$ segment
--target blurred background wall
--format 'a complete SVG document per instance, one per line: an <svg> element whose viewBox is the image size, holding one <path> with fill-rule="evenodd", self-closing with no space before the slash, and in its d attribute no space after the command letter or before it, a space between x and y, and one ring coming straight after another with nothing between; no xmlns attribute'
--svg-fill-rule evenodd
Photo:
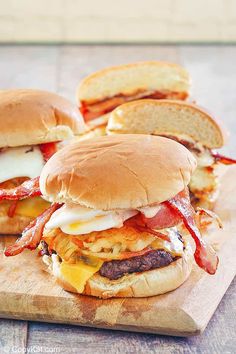
<svg viewBox="0 0 236 354"><path fill-rule="evenodd" d="M32 42L43 43L47 42L64 43L76 42L81 43L114 43L149 42L163 43L186 42L199 43L203 42L232 43L236 41L236 0L96 0L0 0L0 43Z"/></svg>

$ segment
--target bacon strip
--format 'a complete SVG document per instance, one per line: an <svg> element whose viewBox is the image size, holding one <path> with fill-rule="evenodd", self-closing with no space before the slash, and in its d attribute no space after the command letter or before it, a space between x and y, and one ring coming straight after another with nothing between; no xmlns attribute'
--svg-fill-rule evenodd
<svg viewBox="0 0 236 354"><path fill-rule="evenodd" d="M211 151L211 154L213 158L214 158L216 163L218 162L226 165L236 164L236 160L231 158L229 158L220 154L217 152Z"/></svg>
<svg viewBox="0 0 236 354"><path fill-rule="evenodd" d="M146 222L147 218L145 218L143 214L140 213L136 215L129 219L124 222L124 225L133 227L134 228L140 232L147 232L153 235L166 241L170 241L170 240L168 236L149 227L147 223Z"/></svg>
<svg viewBox="0 0 236 354"><path fill-rule="evenodd" d="M154 250L153 249L149 247L144 248L143 250L134 252L122 252L119 259L127 259L138 256L141 256L150 252Z"/></svg>
<svg viewBox="0 0 236 354"><path fill-rule="evenodd" d="M46 210L34 220L26 227L22 233L22 236L12 245L6 248L5 253L4 251L5 256L14 256L21 253L24 249L29 249L31 250L36 249L42 237L44 228L46 223L48 222L51 216L61 205L62 204L54 203Z"/></svg>
<svg viewBox="0 0 236 354"><path fill-rule="evenodd" d="M30 179L24 182L20 185L15 188L7 189L0 189L0 201L3 200L13 200L11 201L21 200L30 197L39 196L43 195L42 194L39 187L39 177L35 177L37 178Z"/></svg>
<svg viewBox="0 0 236 354"><path fill-rule="evenodd" d="M220 218L217 214L210 210L198 207L196 210L196 215L198 218L198 225L202 228L207 226L213 223L214 220L217 224L219 228L223 228L223 224Z"/></svg>
<svg viewBox="0 0 236 354"><path fill-rule="evenodd" d="M177 225L182 221L176 213L172 210L167 207L165 203L162 203L159 205L159 209L157 213L154 217L150 218L145 217L142 213L141 216L146 227L153 229L159 229L159 230L172 227Z"/></svg>
<svg viewBox="0 0 236 354"><path fill-rule="evenodd" d="M57 150L56 142L49 142L51 143L40 144L39 147L40 149L42 154L45 161L46 163L51 157L51 156L55 154Z"/></svg>
<svg viewBox="0 0 236 354"><path fill-rule="evenodd" d="M9 218L14 217L18 202L16 199L15 201L13 201L9 208L7 214Z"/></svg>
<svg viewBox="0 0 236 354"><path fill-rule="evenodd" d="M83 116L84 120L87 122L96 118L100 117L100 116L110 112L117 107L123 103L135 100L142 99L166 99L164 98L173 99L177 99L184 100L187 98L188 94L184 92L164 91L148 91L138 90L131 95L118 94L112 97L109 97L97 102L90 104L86 103L85 101L81 101L81 106L79 107L80 111Z"/></svg>
<svg viewBox="0 0 236 354"><path fill-rule="evenodd" d="M184 190L173 198L165 202L165 203L171 210L175 211L177 215L181 218L186 228L194 239L196 246L195 254L194 255L196 263L203 269L210 274L215 274L218 264L219 260L213 248L209 245L203 240L199 230L196 225L194 220L195 216L195 213L190 203L189 194L187 190Z"/></svg>
<svg viewBox="0 0 236 354"><path fill-rule="evenodd" d="M173 198L161 204L161 208L156 215L158 215L161 209L164 208L162 212L169 210L171 216L175 215L171 224L183 221L186 228L194 239L196 246L195 254L194 254L196 262L200 267L210 274L214 274L216 271L218 263L218 258L213 248L204 241L195 223L195 213L191 205L188 190L184 190ZM55 203L29 224L29 225L23 232L21 238L13 245L8 247L4 252L6 256L11 256L19 254L25 249L35 249L41 240L44 228L51 216L62 204ZM148 225L147 219L140 213L125 222L125 224L134 227L140 231L146 231L169 242L168 236L152 229ZM150 218L149 221L153 221L157 220L157 216Z"/></svg>

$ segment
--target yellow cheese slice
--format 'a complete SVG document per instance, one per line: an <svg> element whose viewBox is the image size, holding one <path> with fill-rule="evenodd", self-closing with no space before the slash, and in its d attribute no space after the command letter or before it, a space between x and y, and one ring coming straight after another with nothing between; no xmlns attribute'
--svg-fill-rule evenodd
<svg viewBox="0 0 236 354"><path fill-rule="evenodd" d="M39 215L50 206L50 203L49 203L40 197L32 197L19 201L17 204L16 211L14 212L18 215L20 215L34 218L38 216Z"/></svg>
<svg viewBox="0 0 236 354"><path fill-rule="evenodd" d="M82 293L86 284L86 283L101 267L103 263L104 262L96 258L96 262L95 260L93 260L92 265L85 264L82 260L74 264L71 264L63 261L61 264L60 269L62 275L66 281L76 289L78 293Z"/></svg>

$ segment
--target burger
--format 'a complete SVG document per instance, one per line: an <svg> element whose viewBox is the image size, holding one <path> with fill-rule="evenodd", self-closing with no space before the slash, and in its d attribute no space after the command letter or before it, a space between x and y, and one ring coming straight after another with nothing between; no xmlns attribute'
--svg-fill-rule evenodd
<svg viewBox="0 0 236 354"><path fill-rule="evenodd" d="M44 261L64 289L76 293L95 296L102 298L117 297L143 297L162 294L177 288L188 278L192 268L193 254L198 265L210 274L214 274L218 263L218 259L213 249L203 240L195 222L195 213L190 203L187 186L196 164L194 157L184 146L170 139L145 135L121 135L100 137L68 145L53 156L44 166L40 179L40 187L43 194L53 205L27 227L18 241L5 250L5 256L13 256L22 252L25 248L34 249L39 245ZM187 230L191 238L180 232L180 225ZM195 242L194 250L191 240Z"/></svg>
<svg viewBox="0 0 236 354"><path fill-rule="evenodd" d="M189 76L185 69L178 65L164 62L152 61L148 61L131 64L109 67L94 73L85 78L78 87L77 94L78 102L80 106L80 110L91 131L88 136L103 134L104 136L109 113L118 106L128 101L139 100L146 98L151 98L156 100L161 99L179 99L184 100L189 96L190 80Z"/></svg>
<svg viewBox="0 0 236 354"><path fill-rule="evenodd" d="M43 91L17 89L19 90L0 90L0 124L1 128L0 143L0 234L17 234L22 232L29 222L48 208L49 204L41 197L41 193L39 187L39 176L43 167L46 162L59 148L59 144L62 140L69 139L84 131L84 123L76 106L72 104L65 99L55 94Z"/></svg>
<svg viewBox="0 0 236 354"><path fill-rule="evenodd" d="M236 160L227 157L214 150L221 148L225 143L225 133L221 126L215 117L205 110L196 105L181 101L169 100L143 100L141 101L135 101L121 105L110 114L107 130L108 134L147 134L163 136L170 138L184 145L195 157L197 161L197 168L193 174L189 186L192 203L197 207L212 209L218 196L219 190L219 175L218 166L221 164L231 165L236 163Z"/></svg>

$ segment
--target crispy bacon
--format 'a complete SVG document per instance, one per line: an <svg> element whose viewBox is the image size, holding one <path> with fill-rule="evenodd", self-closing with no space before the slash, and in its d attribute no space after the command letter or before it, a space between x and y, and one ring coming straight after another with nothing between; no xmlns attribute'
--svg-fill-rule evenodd
<svg viewBox="0 0 236 354"><path fill-rule="evenodd" d="M160 91L148 91L138 90L132 94L127 95L123 94L118 94L114 96L109 98L109 97L91 104L89 104L85 101L81 101L81 106L79 107L80 111L83 116L85 121L87 122L96 118L100 117L100 116L110 112L117 107L123 103L135 100L147 98L152 99L166 99L164 98L185 100L188 95L184 92Z"/></svg>
<svg viewBox="0 0 236 354"><path fill-rule="evenodd" d="M192 152L195 152L197 154L201 153L202 151L200 147L195 143L173 135L167 134L161 134L161 136L168 138L172 140L174 140L183 145L189 150Z"/></svg>
<svg viewBox="0 0 236 354"><path fill-rule="evenodd" d="M27 177L19 177L15 178L8 180L5 181L0 183L0 190L3 189L9 189L14 188L20 185L28 179Z"/></svg>
<svg viewBox="0 0 236 354"><path fill-rule="evenodd" d="M80 111L85 121L86 122L90 121L99 117L100 116L105 114L106 112L106 110L101 110L97 112L98 111L92 112L94 111L90 111L89 106L82 102L80 107L79 108Z"/></svg>
<svg viewBox="0 0 236 354"><path fill-rule="evenodd" d="M139 213L138 214L129 219L124 222L124 225L133 227L134 228L138 231L141 232L147 232L153 235L166 241L170 241L168 236L151 228L147 223L147 222L145 221L149 219L145 218L143 214Z"/></svg>
<svg viewBox="0 0 236 354"><path fill-rule="evenodd" d="M47 223L51 216L61 205L62 204L54 203L46 210L34 220L26 227L22 233L22 236L12 245L6 248L5 253L4 251L5 256L14 256L21 253L24 249L29 249L31 250L36 249L42 237L44 228L46 223Z"/></svg>
<svg viewBox="0 0 236 354"><path fill-rule="evenodd" d="M142 232L148 232L169 242L168 236L160 232L152 229L162 226L162 228L174 226L183 221L183 223L195 242L196 248L194 255L197 264L203 269L210 274L214 274L216 271L218 263L218 258L213 248L203 240L200 232L195 223L195 213L190 203L189 193L187 189L186 189L167 201L160 204L160 208L154 218L147 218L140 213L125 221L125 225L131 226ZM44 228L45 225L52 215L62 204L55 203L29 224L29 225L23 232L21 238L13 245L8 247L5 251L5 256L11 256L19 254L26 248L31 249L35 249L41 240ZM158 218L163 220L159 221L158 222ZM148 252L145 248L145 253ZM125 257L129 255L122 255Z"/></svg>
<svg viewBox="0 0 236 354"><path fill-rule="evenodd" d="M151 228L152 229L156 229L160 230L165 228L169 228L177 225L182 221L179 217L173 210L169 209L167 205L165 203L161 203L159 209L157 213L154 217L150 218L145 217L142 213L139 217L143 220L145 227Z"/></svg>
<svg viewBox="0 0 236 354"><path fill-rule="evenodd" d="M72 236L71 241L75 244L80 248L82 249L84 246L83 245L83 241L74 237L73 238ZM52 243L51 243L49 247L52 248L53 248Z"/></svg>
<svg viewBox="0 0 236 354"><path fill-rule="evenodd" d="M8 217L12 218L13 217L14 217L18 202L16 199L15 201L13 201L9 208L7 213Z"/></svg>
<svg viewBox="0 0 236 354"><path fill-rule="evenodd" d="M220 154L217 152L211 151L211 154L213 158L214 158L216 163L218 162L226 165L236 164L236 160L231 158L229 158Z"/></svg>
<svg viewBox="0 0 236 354"><path fill-rule="evenodd" d="M39 147L43 156L44 160L47 162L51 157L51 156L55 154L57 150L56 142L49 142L51 143L40 144Z"/></svg>
<svg viewBox="0 0 236 354"><path fill-rule="evenodd" d="M122 252L119 258L120 260L123 259L127 259L138 256L141 256L150 252L154 250L153 249L149 247L147 247L142 250L134 252Z"/></svg>
<svg viewBox="0 0 236 354"><path fill-rule="evenodd" d="M203 240L200 232L195 223L195 213L191 205L188 191L184 190L173 198L164 203L181 218L186 228L194 239L196 245L196 249L194 255L196 263L203 269L210 274L215 274L218 264L218 258L213 248L209 245Z"/></svg>
<svg viewBox="0 0 236 354"><path fill-rule="evenodd" d="M223 224L220 218L217 214L210 210L198 207L196 209L196 216L198 217L198 221L197 223L201 229L202 228L207 227L215 221L217 224L219 228L223 228Z"/></svg>
<svg viewBox="0 0 236 354"><path fill-rule="evenodd" d="M0 189L0 201L3 200L13 200L11 201L21 200L29 197L40 196L42 195L39 186L39 177L38 177L31 179L27 180L20 185L14 188L8 189Z"/></svg>
<svg viewBox="0 0 236 354"><path fill-rule="evenodd" d="M143 214L139 213L124 223L134 227L140 231L144 231L149 232L169 242L168 236L152 229L161 229L175 226L182 222L183 222L186 228L195 241L196 247L194 256L197 264L207 272L210 274L214 274L217 268L218 262L218 258L213 248L204 241L195 223L195 213L190 203L189 193L188 190L184 190L169 200L160 204L160 208L157 213L153 218L146 218Z"/></svg>

